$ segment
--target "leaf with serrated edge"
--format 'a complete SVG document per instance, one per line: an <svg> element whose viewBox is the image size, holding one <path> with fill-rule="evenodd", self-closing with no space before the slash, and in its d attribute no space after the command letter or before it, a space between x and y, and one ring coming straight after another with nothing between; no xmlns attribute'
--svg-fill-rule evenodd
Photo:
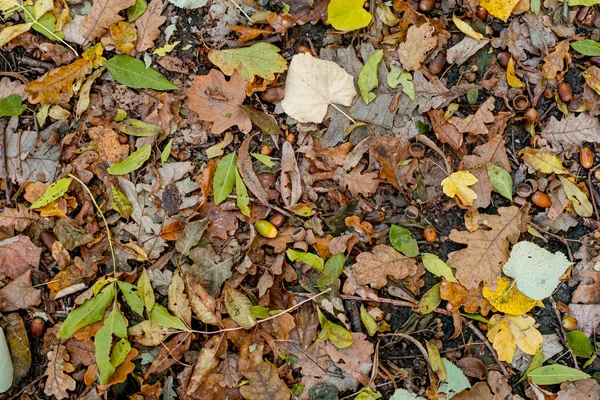
<svg viewBox="0 0 600 400"><path fill-rule="evenodd" d="M281 50L276 46L272 44L264 42L260 42L248 47L235 49L219 50L211 50L208 55L210 61L221 69L225 75L231 76L237 70L240 76L251 83L256 75L266 80L271 80L275 79L275 73L283 73L287 68L287 63L283 57L277 53Z"/></svg>

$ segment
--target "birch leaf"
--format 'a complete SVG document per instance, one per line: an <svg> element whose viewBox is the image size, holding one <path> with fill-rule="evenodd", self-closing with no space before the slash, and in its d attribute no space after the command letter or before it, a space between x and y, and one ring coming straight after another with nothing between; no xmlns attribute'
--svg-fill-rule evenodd
<svg viewBox="0 0 600 400"><path fill-rule="evenodd" d="M368 11L363 8L365 1L363 0L331 0L327 8L328 22L336 29L342 31L350 31L366 27L371 22L372 16Z"/></svg>

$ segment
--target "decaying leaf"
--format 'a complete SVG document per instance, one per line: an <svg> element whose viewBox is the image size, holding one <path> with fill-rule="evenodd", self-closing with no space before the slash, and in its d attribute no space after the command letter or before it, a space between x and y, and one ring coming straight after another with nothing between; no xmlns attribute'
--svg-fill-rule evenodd
<svg viewBox="0 0 600 400"><path fill-rule="evenodd" d="M398 50L399 59L405 70L412 71L420 70L422 64L430 52L437 46L438 38L435 34L435 29L430 23L424 23L419 26L413 25L407 31L406 41L399 45Z"/></svg>
<svg viewBox="0 0 600 400"><path fill-rule="evenodd" d="M258 365L255 370L246 374L246 376L249 380L249 384L242 386L241 391L242 396L246 399L267 400L272 400L279 399L286 400L291 398L291 392L279 376L277 368L270 362L264 361Z"/></svg>
<svg viewBox="0 0 600 400"><path fill-rule="evenodd" d="M69 362L70 358L65 346L59 343L56 347L47 354L48 360L48 366L45 373L47 377L45 385L44 393L49 396L53 396L58 399L64 399L69 397L68 391L74 391L76 387L76 381L68 374L75 370L74 366Z"/></svg>
<svg viewBox="0 0 600 400"><path fill-rule="evenodd" d="M119 22L123 19L119 14L119 12L135 4L135 0L95 0L93 3L88 15L81 25L80 33L86 40L91 41L104 35L110 26Z"/></svg>
<svg viewBox="0 0 600 400"><path fill-rule="evenodd" d="M395 280L402 280L416 273L416 261L403 255L390 246L384 245L378 245L374 247L372 252L364 252L357 256L357 261L352 267L357 283L364 285L369 285L375 289L379 289L387 284L387 278L389 277Z"/></svg>
<svg viewBox="0 0 600 400"><path fill-rule="evenodd" d="M29 102L33 104L41 103L46 104L52 104L67 103L72 97L74 83L81 80L92 71L92 63L86 59L82 58L71 64L50 70L43 76L29 83L25 88L25 92L29 97Z"/></svg>

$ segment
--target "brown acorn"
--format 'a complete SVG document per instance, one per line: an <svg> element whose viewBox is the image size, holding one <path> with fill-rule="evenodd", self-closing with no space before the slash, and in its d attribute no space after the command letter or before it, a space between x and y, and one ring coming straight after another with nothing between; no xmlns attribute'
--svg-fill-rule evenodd
<svg viewBox="0 0 600 400"><path fill-rule="evenodd" d="M283 214L276 212L269 218L269 222L271 222L271 224L277 228L281 227L286 221L287 219Z"/></svg>
<svg viewBox="0 0 600 400"><path fill-rule="evenodd" d="M378 210L374 210L366 214L365 218L365 222L366 221L373 225L379 224L383 222L385 218L385 213L382 211Z"/></svg>
<svg viewBox="0 0 600 400"><path fill-rule="evenodd" d="M40 241L45 248L49 251L51 251L53 245L56 240L56 239L53 233L48 231L42 231L39 236Z"/></svg>
<svg viewBox="0 0 600 400"><path fill-rule="evenodd" d="M270 87L265 90L262 94L262 96L263 100L272 103L280 101L284 98L285 92L283 88L279 87Z"/></svg>
<svg viewBox="0 0 600 400"><path fill-rule="evenodd" d="M501 66L505 68L506 68L511 58L511 54L507 52L503 51L505 52L500 52L497 56L498 61Z"/></svg>
<svg viewBox="0 0 600 400"><path fill-rule="evenodd" d="M430 61L429 65L429 69L433 74L437 75L441 73L446 65L446 53L442 51L441 51Z"/></svg>
<svg viewBox="0 0 600 400"><path fill-rule="evenodd" d="M430 226L425 227L423 232L425 240L428 242L432 243L436 241L437 239L437 234L435 230L432 226L428 225Z"/></svg>
<svg viewBox="0 0 600 400"><path fill-rule="evenodd" d="M36 317L30 323L30 331L32 336L35 337L39 337L43 336L45 329L45 322L42 318Z"/></svg>
<svg viewBox="0 0 600 400"><path fill-rule="evenodd" d="M572 98L572 92L571 88L569 84L565 82L561 82L558 86L558 93L561 100L565 102L569 102Z"/></svg>
<svg viewBox="0 0 600 400"><path fill-rule="evenodd" d="M260 154L264 155L268 155L267 156L271 154L272 150L269 146L265 145L264 145L261 147Z"/></svg>
<svg viewBox="0 0 600 400"><path fill-rule="evenodd" d="M547 208L551 206L552 202L548 195L542 192L538 191L536 191L536 192L532 194L531 199L535 205L541 208Z"/></svg>
<svg viewBox="0 0 600 400"><path fill-rule="evenodd" d="M535 123L533 124L539 123L540 119L540 116L538 111L534 108L528 108L524 114L524 117L531 122Z"/></svg>
<svg viewBox="0 0 600 400"><path fill-rule="evenodd" d="M482 7L478 7L476 14L477 18L478 18L483 21L485 21L487 17L487 11L486 9Z"/></svg>
<svg viewBox="0 0 600 400"><path fill-rule="evenodd" d="M594 156L591 150L587 147L583 147L580 151L579 158L580 159L580 163L584 168L589 169L593 167L594 163Z"/></svg>
<svg viewBox="0 0 600 400"><path fill-rule="evenodd" d="M435 0L421 0L419 3L419 9L423 12L427 12L432 11L435 7Z"/></svg>

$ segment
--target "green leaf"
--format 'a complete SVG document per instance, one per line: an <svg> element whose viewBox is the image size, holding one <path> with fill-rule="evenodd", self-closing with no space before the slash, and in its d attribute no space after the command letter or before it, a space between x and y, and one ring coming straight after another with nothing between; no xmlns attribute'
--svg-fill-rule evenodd
<svg viewBox="0 0 600 400"><path fill-rule="evenodd" d="M402 388L398 388L390 398L389 400L426 400L425 398L412 393Z"/></svg>
<svg viewBox="0 0 600 400"><path fill-rule="evenodd" d="M49 113L49 111L51 104L45 104L41 106L36 114L36 119L37 121L39 126L42 127L44 126Z"/></svg>
<svg viewBox="0 0 600 400"><path fill-rule="evenodd" d="M573 207L578 215L584 217L588 217L592 216L593 212L593 207L585 194L573 183L563 176L558 176L561 182L567 196L572 203Z"/></svg>
<svg viewBox="0 0 600 400"><path fill-rule="evenodd" d="M225 291L224 302L228 313L233 320L239 325L245 329L249 329L256 325L256 318L252 315L251 310L253 305L249 298L229 285L225 285Z"/></svg>
<svg viewBox="0 0 600 400"><path fill-rule="evenodd" d="M131 203L127 197L119 188L114 185L111 185L111 208L116 211L124 218L128 219L131 215L133 211L133 208Z"/></svg>
<svg viewBox="0 0 600 400"><path fill-rule="evenodd" d="M568 5L569 7L576 6L592 6L598 4L600 4L600 0L570 0L568 1ZM565 2L563 1L565 0L557 0L561 3Z"/></svg>
<svg viewBox="0 0 600 400"><path fill-rule="evenodd" d="M138 292L146 309L148 313L153 309L155 302L155 298L153 289L151 285L149 274L147 273L146 269L143 269L139 279L137 285Z"/></svg>
<svg viewBox="0 0 600 400"><path fill-rule="evenodd" d="M317 339L312 345L329 339L334 346L341 349L349 347L353 342L354 340L351 333L345 328L326 319L323 313L317 308L321 330Z"/></svg>
<svg viewBox="0 0 600 400"><path fill-rule="evenodd" d="M489 178L494 188L499 194L508 199L512 201L512 193L513 183L512 178L509 172L502 167L496 164L492 163L487 163L487 170Z"/></svg>
<svg viewBox="0 0 600 400"><path fill-rule="evenodd" d="M430 341L426 341L426 347L430 362L430 366L432 370L436 373L438 377L441 381L445 381L447 377L447 372L444 364L441 358L438 347Z"/></svg>
<svg viewBox="0 0 600 400"><path fill-rule="evenodd" d="M49 187L46 190L42 196L36 200L31 204L30 209L35 209L43 207L51 203L66 193L73 179L74 178L62 178L57 181Z"/></svg>
<svg viewBox="0 0 600 400"><path fill-rule="evenodd" d="M457 282L457 281L453 274L451 269L447 265L444 261L443 261L436 255L428 253L424 253L422 256L423 265L429 272L438 277L443 277L446 281L451 282Z"/></svg>
<svg viewBox="0 0 600 400"><path fill-rule="evenodd" d="M155 303L150 313L149 317L150 321L167 328L172 328L183 331L188 332L191 331L179 318L169 313L167 308L157 303Z"/></svg>
<svg viewBox="0 0 600 400"><path fill-rule="evenodd" d="M411 232L407 229L396 225L392 225L390 229L389 236L390 242L395 249L403 254L408 257L414 257L419 255L419 250L418 245L416 241L412 236Z"/></svg>
<svg viewBox="0 0 600 400"><path fill-rule="evenodd" d="M97 363L100 377L100 384L106 384L116 369L111 362L110 358L113 336L114 335L120 338L127 338L127 326L126 321L116 305L115 305L109 315L104 322L103 326L97 332L94 338L96 362Z"/></svg>
<svg viewBox="0 0 600 400"><path fill-rule="evenodd" d="M554 365L545 366L534 369L526 376L531 379L533 383L540 385L548 385L559 384L566 381L575 381L590 378L590 375L579 370L562 365L556 364Z"/></svg>
<svg viewBox="0 0 600 400"><path fill-rule="evenodd" d="M594 348L592 344L586 334L578 330L574 330L566 333L567 345L571 350L575 356L588 358L591 357L594 352Z"/></svg>
<svg viewBox="0 0 600 400"><path fill-rule="evenodd" d="M272 157L258 153L250 153L251 155L267 167L272 168L276 165L275 164L272 160Z"/></svg>
<svg viewBox="0 0 600 400"><path fill-rule="evenodd" d="M114 345L111 354L110 361L112 365L116 368L124 362L131 349L131 343L126 339L121 339Z"/></svg>
<svg viewBox="0 0 600 400"><path fill-rule="evenodd" d="M10 389L12 385L13 377L13 365L11 357L3 329L4 328L0 327L0 393L4 393Z"/></svg>
<svg viewBox="0 0 600 400"><path fill-rule="evenodd" d="M387 83L390 87L395 88L399 85L402 85L402 90L410 99L414 101L415 97L415 92L414 85L412 81L413 77L409 72L399 67L393 66L387 77Z"/></svg>
<svg viewBox="0 0 600 400"><path fill-rule="evenodd" d="M24 7L29 13L24 13L25 18L26 22L33 23L32 26L33 29L53 41L59 41L64 38L64 33L59 31L55 33L56 18L53 14L48 12L44 14L35 21L32 17L36 15L34 6L26 6Z"/></svg>
<svg viewBox="0 0 600 400"><path fill-rule="evenodd" d="M362 68L359 75L358 84L362 99L367 105L376 98L376 94L371 92L373 90L377 88L379 84L378 75L378 66L382 59L384 52L383 50L378 50L370 56Z"/></svg>
<svg viewBox="0 0 600 400"><path fill-rule="evenodd" d="M360 313L361 320L366 329L369 336L373 336L377 333L378 329L378 328L377 324L375 320L368 312L364 306L365 305L361 305L360 312Z"/></svg>
<svg viewBox="0 0 600 400"><path fill-rule="evenodd" d="M0 117L11 116L18 116L22 114L22 112L28 107L22 103L22 99L20 95L16 94L12 94L0 100Z"/></svg>
<svg viewBox="0 0 600 400"><path fill-rule="evenodd" d="M588 39L584 40L581 40L571 43L571 47L575 50L584 55L589 56L600 56L600 43L593 40Z"/></svg>
<svg viewBox="0 0 600 400"><path fill-rule="evenodd" d="M229 153L220 160L216 168L213 181L214 203L219 204L225 200L231 193L236 182L237 160L237 155L234 153Z"/></svg>
<svg viewBox="0 0 600 400"><path fill-rule="evenodd" d="M173 139L170 139L166 146L162 149L160 160L161 158L161 163L163 163L167 162L171 152L173 141Z"/></svg>
<svg viewBox="0 0 600 400"><path fill-rule="evenodd" d="M323 273L319 277L317 281L317 286L322 290L324 290L331 285L336 282L343 271L343 269L346 259L345 255L342 253L340 253L327 259L324 264Z"/></svg>
<svg viewBox="0 0 600 400"><path fill-rule="evenodd" d="M373 391L370 387L366 387L361 390L359 394L355 397L355 400L376 400L382 398L382 395L378 392L373 392Z"/></svg>
<svg viewBox="0 0 600 400"><path fill-rule="evenodd" d="M491 322L487 319L481 316L482 315L466 313L461 313L461 315L465 317L473 320L491 325Z"/></svg>
<svg viewBox="0 0 600 400"><path fill-rule="evenodd" d="M432 312L440 305L441 301L440 287L440 283L435 285L424 294L420 300L416 310L417 311L424 315L428 314Z"/></svg>
<svg viewBox="0 0 600 400"><path fill-rule="evenodd" d="M479 90L477 89L472 89L467 92L467 99L469 104L471 105L475 104L478 98L479 94Z"/></svg>
<svg viewBox="0 0 600 400"><path fill-rule="evenodd" d="M268 307L258 306L252 306L250 310L251 315L256 318L265 319L270 317L271 316L269 313L270 309Z"/></svg>
<svg viewBox="0 0 600 400"><path fill-rule="evenodd" d="M84 327L100 320L104 317L104 313L106 309L111 303L116 293L116 289L114 284L110 284L101 291L94 297L86 301L80 306L71 311L62 325L56 336L58 338L70 338L75 332Z"/></svg>
<svg viewBox="0 0 600 400"><path fill-rule="evenodd" d="M250 201L247 189L241 177L236 166L235 171L236 183L235 185L236 187L237 205L243 215L250 217L250 210L249 205Z"/></svg>
<svg viewBox="0 0 600 400"><path fill-rule="evenodd" d="M539 14L541 7L541 0L531 0L530 4L530 8L531 12L537 16Z"/></svg>
<svg viewBox="0 0 600 400"><path fill-rule="evenodd" d="M342 31L350 31L366 27L371 22L372 16L368 11L363 8L365 0L331 0L328 6L328 22L336 29Z"/></svg>
<svg viewBox="0 0 600 400"><path fill-rule="evenodd" d="M523 375L519 380L517 383L518 384L522 382L526 379L528 374L533 370L543 365L545 358L544 353L543 355L542 347L540 347L534 356L530 364L527 369Z"/></svg>
<svg viewBox="0 0 600 400"><path fill-rule="evenodd" d="M447 375L445 382L439 388L439 392L447 394L447 399L451 399L455 395L471 387L468 378L464 374L461 369L451 362L445 358L442 358L442 362L445 368Z"/></svg>
<svg viewBox="0 0 600 400"><path fill-rule="evenodd" d="M109 174L114 175L123 175L131 172L136 170L142 166L149 158L151 154L151 144L147 144L138 150L132 153L124 160L120 162L112 164L108 169Z"/></svg>
<svg viewBox="0 0 600 400"><path fill-rule="evenodd" d="M260 42L248 47L223 50L213 50L209 52L208 57L213 64L219 67L224 74L230 76L236 71L239 73L242 78L248 82L253 82L255 75L267 80L271 80L275 78L275 74L283 72L287 69L287 62L279 53L280 49L276 46L272 44L264 42Z"/></svg>
<svg viewBox="0 0 600 400"><path fill-rule="evenodd" d="M161 131L161 127L157 125L147 123L143 121L129 118L121 122L113 124L119 131L128 135L139 137L148 137L155 136Z"/></svg>
<svg viewBox="0 0 600 400"><path fill-rule="evenodd" d="M298 251L291 249L286 250L286 254L291 262L298 260L320 271L324 271L324 262L322 258L317 255L310 253Z"/></svg>
<svg viewBox="0 0 600 400"><path fill-rule="evenodd" d="M108 60L104 64L114 79L118 82L126 86L133 88L148 88L161 91L177 89L177 86L168 81L163 75L151 68L147 68L144 62L127 55L118 55Z"/></svg>
<svg viewBox="0 0 600 400"><path fill-rule="evenodd" d="M140 296L136 287L132 284L125 282L117 281L118 285L121 292L131 310L141 316L143 315L144 308L144 304Z"/></svg>
<svg viewBox="0 0 600 400"><path fill-rule="evenodd" d="M128 23L129 22L133 22L143 14L147 7L147 1L145 0L136 0L134 5L133 5L126 9Z"/></svg>

